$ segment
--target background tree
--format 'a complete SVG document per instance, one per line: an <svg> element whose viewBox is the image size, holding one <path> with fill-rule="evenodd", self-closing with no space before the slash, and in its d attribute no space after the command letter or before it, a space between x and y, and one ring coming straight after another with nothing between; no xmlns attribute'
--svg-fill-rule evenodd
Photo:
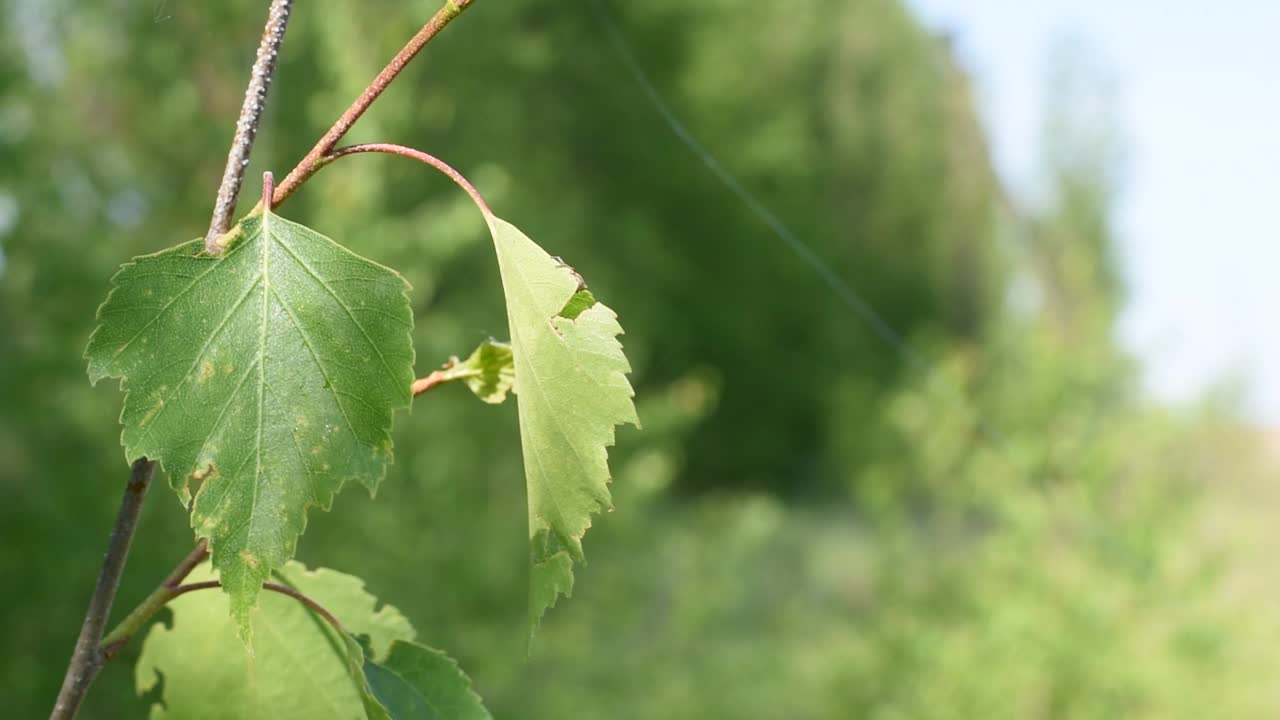
<svg viewBox="0 0 1280 720"><path fill-rule="evenodd" d="M946 50L896 0L823 0L786 4L657 0L607 6L652 80L698 137L934 365L928 373L889 348L680 144L632 79L586 5L533 0L479 6L439 40L353 132L352 142L395 137L437 153L467 174L533 236L553 241L624 318L645 431L621 433L615 485L620 510L598 521L572 613L551 617L525 663L524 505L514 409L481 407L462 392L439 392L395 424L397 460L376 501L345 493L343 515L313 514L298 556L363 575L376 595L394 599L428 642L453 649L498 717L545 717L1272 717L1276 619L1264 603L1228 590L1266 571L1243 541L1270 537L1237 491L1271 478L1257 442L1218 406L1178 413L1145 402L1130 362L1111 340L1123 283L1111 259L1110 176L1048 163L1048 202L1028 212L996 185L965 77ZM0 512L4 634L0 676L15 717L45 712L75 633L123 472L114 388L87 390L81 354L110 275L121 259L201 236L253 45L262 3L239 0L216 4L4 1L0 38ZM484 225L451 187L411 165L369 157L312 182L288 213L405 273L413 286L418 357L441 359L506 327ZM371 0L297 12L251 174L290 167L426 12L416 4ZM138 716L131 649L105 672L81 717ZM137 545L118 604L136 603L172 564L173 547ZM181 509L157 495L144 516L141 537L182 537ZM1024 277L1044 289L1038 306L1006 303Z"/></svg>

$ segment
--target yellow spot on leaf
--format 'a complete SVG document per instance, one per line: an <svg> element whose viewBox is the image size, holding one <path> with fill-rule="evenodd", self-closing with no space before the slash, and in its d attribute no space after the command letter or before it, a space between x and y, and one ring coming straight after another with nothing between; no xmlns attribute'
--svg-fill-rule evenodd
<svg viewBox="0 0 1280 720"><path fill-rule="evenodd" d="M156 403L143 417L139 422L139 426L147 426L153 418L158 414L165 404L164 400L160 399Z"/></svg>

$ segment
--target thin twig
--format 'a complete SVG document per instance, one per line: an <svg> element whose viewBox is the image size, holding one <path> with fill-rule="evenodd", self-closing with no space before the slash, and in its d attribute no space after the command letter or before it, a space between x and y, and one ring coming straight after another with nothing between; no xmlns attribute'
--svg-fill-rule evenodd
<svg viewBox="0 0 1280 720"><path fill-rule="evenodd" d="M334 615L315 600L295 589L278 583L267 582L261 587L265 590L288 596L298 601L323 618L336 630L341 633L346 632L341 623ZM214 580L181 585L170 590L168 600L190 592L221 587L220 581Z"/></svg>
<svg viewBox="0 0 1280 720"><path fill-rule="evenodd" d="M165 606L174 599L190 592L221 587L221 581L212 580L183 584L182 580L201 562L208 556L206 543L202 540L188 557L182 561L162 584L102 641L102 653L105 660L111 659ZM264 583L263 589L293 597L320 615L341 632L343 628L340 621L316 601L290 587L275 583Z"/></svg>
<svg viewBox="0 0 1280 720"><path fill-rule="evenodd" d="M188 555L176 566L159 586L102 639L100 646L103 662L108 662L145 626L147 622L168 600L173 590L181 585L184 579L209 556L207 540L202 538Z"/></svg>
<svg viewBox="0 0 1280 720"><path fill-rule="evenodd" d="M229 230L242 182L259 126L291 11L292 0L273 0L246 91L206 238L205 247L210 254L217 254L222 249L218 243L218 238Z"/></svg>
<svg viewBox="0 0 1280 720"><path fill-rule="evenodd" d="M102 656L97 647L111 612L111 605L120 586L120 577L124 572L124 562L128 560L134 530L138 528L138 518L155 470L155 463L143 458L134 462L115 523L97 580L72 657L50 720L68 719L75 716L88 689L102 668Z"/></svg>
<svg viewBox="0 0 1280 720"><path fill-rule="evenodd" d="M105 663L114 653L111 645L103 645L103 631L116 595L143 501L155 472L155 463L145 457L133 462L130 478L89 607L60 691L50 716L51 720L69 720L75 716L89 688ZM287 22L292 0L272 0L258 55L246 93L246 98L215 204L206 244L229 228L239 189L252 147ZM204 558L190 562L182 577ZM189 556L173 573L178 573L193 556ZM203 542L196 547L202 554L208 552Z"/></svg>
<svg viewBox="0 0 1280 720"><path fill-rule="evenodd" d="M336 630L340 633L344 633L345 629L336 617L316 601L297 590L281 584L268 582L263 584L263 589L285 595L294 598L322 617Z"/></svg>
<svg viewBox="0 0 1280 720"><path fill-rule="evenodd" d="M168 594L168 598L171 599L178 597L186 593L206 589L219 588L222 584L217 580L212 580L180 585L172 588Z"/></svg>
<svg viewBox="0 0 1280 720"><path fill-rule="evenodd" d="M130 477L82 628L60 691L51 714L51 720L57 720L73 718L90 686L96 677L105 661L99 649L99 643L114 600L136 528L139 515L156 466L144 457L133 463Z"/></svg>
<svg viewBox="0 0 1280 720"><path fill-rule="evenodd" d="M435 388L453 381L462 380L480 375L480 370L472 367L460 366L460 360L455 356L449 358L442 366L425 377L416 379L411 385L411 392L415 398Z"/></svg>
<svg viewBox="0 0 1280 720"><path fill-rule="evenodd" d="M445 0L444 4L413 38L405 45L353 103L348 108L300 162L289 173L276 188L272 204L279 206L309 178L327 163L329 154L355 123L416 55L445 27L464 10L472 4L474 0Z"/></svg>
<svg viewBox="0 0 1280 720"><path fill-rule="evenodd" d="M411 391L414 398L429 391L456 378L450 375L447 370L435 370L426 377L417 379L411 384Z"/></svg>
<svg viewBox="0 0 1280 720"><path fill-rule="evenodd" d="M264 212L269 212L273 207L272 201L274 185L274 178L272 172L268 171L263 173L262 198L261 202Z"/></svg>
<svg viewBox="0 0 1280 720"><path fill-rule="evenodd" d="M436 157L416 149L389 143L372 143L349 146L335 150L326 157L325 164L344 156L362 153L386 153L408 158L425 164L443 173L468 194L486 218L492 215L491 210L476 188L460 173L452 167Z"/></svg>
<svg viewBox="0 0 1280 720"><path fill-rule="evenodd" d="M168 587L176 587L200 564L209 557L208 540L202 537L188 556L182 560L166 578L162 585Z"/></svg>

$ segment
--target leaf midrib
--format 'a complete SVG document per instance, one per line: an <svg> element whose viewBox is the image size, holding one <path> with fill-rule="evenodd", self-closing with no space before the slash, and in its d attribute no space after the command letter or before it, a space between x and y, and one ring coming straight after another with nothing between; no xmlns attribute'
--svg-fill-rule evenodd
<svg viewBox="0 0 1280 720"><path fill-rule="evenodd" d="M245 544L250 546L254 528L252 523L255 516L261 487L263 462L262 444L266 388L266 348L269 329L271 285L270 280L270 244L269 221L273 214L267 209L263 212L259 232L260 254L260 283L262 288L261 311L259 334L258 372L259 376L256 445L255 453L256 457L252 497L248 515L249 521Z"/></svg>

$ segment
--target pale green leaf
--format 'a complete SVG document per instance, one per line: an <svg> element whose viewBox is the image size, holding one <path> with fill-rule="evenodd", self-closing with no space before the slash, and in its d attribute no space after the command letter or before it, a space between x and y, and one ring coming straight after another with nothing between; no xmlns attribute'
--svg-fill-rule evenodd
<svg viewBox="0 0 1280 720"><path fill-rule="evenodd" d="M268 212L251 214L229 237L227 250L217 258L205 254L197 241L137 259L118 272L87 351L90 378L119 377L128 392L121 418L126 456L157 459L169 473L171 485L186 502L193 479L198 483L190 518L196 534L207 538L243 636L248 637L249 613L268 574L292 557L310 505L328 509L336 492L349 480L375 490L391 457L392 410L408 406L413 375L412 318L404 281L395 272L356 255L318 233Z"/></svg>
<svg viewBox="0 0 1280 720"><path fill-rule="evenodd" d="M504 288L515 363L515 383L527 485L532 568L530 610L531 630L560 594L571 594L573 564L584 560L581 542L594 513L611 508L606 447L614 443L616 424L638 423L626 374L630 369L617 337L622 331L614 312L581 290L581 280L571 268L551 256L508 222L489 216Z"/></svg>
<svg viewBox="0 0 1280 720"><path fill-rule="evenodd" d="M294 598L268 591L263 595L255 624L254 653L247 656L228 611L228 597L214 590L191 592L172 601L173 626L153 625L144 642L134 676L140 695L162 683L149 717L200 720L219 720L229 718L272 718L276 720L348 720L365 716L359 690L350 675L346 637L341 637L328 623ZM312 572L291 561L279 573L281 581L315 600L336 616L347 630L366 637L375 661L387 655L396 641L410 641L415 634L410 624L394 607L382 605L364 589L361 579L323 568ZM187 583L217 578L207 565L193 572Z"/></svg>

